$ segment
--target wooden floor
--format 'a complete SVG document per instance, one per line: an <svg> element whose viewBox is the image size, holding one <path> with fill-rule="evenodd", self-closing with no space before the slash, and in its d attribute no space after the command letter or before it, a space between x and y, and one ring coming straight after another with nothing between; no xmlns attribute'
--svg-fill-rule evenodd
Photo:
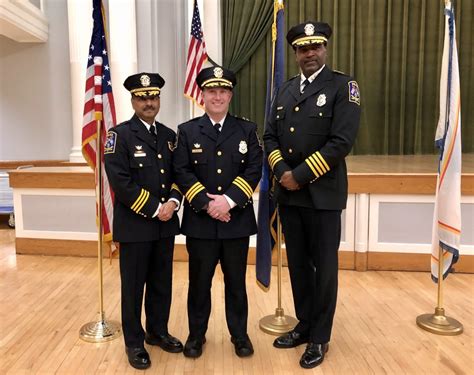
<svg viewBox="0 0 474 375"><path fill-rule="evenodd" d="M273 337L258 330L259 318L274 312L277 299L275 286L266 294L256 286L254 266L249 266L247 279L249 303L249 334L255 346L255 356L242 360L234 354L225 322L223 299L223 279L220 270L216 274L212 291L213 308L203 356L197 360L187 359L181 354L168 354L156 347L149 348L153 366L143 374L266 374L472 374L474 367L473 353L474 315L474 275L454 274L447 279L445 301L447 314L463 322L465 331L462 335L454 337L437 336L419 329L415 323L416 315L433 312L436 298L436 288L427 273L341 271L338 305L330 348L324 364L314 370L302 370L297 363L305 347L280 351L272 347ZM14 248L14 230L0 228L0 374L135 374L140 373L129 366L125 356L122 338L103 344L93 344L81 341L78 336L79 329L85 323L94 320L98 305L97 262L92 258L16 255ZM187 263L177 262L174 266L173 304L169 328L171 333L185 341L188 332L186 315ZM111 265L104 261L104 304L108 319L120 320L120 310L118 261L114 260ZM283 271L283 306L286 313L294 316L287 270Z"/></svg>

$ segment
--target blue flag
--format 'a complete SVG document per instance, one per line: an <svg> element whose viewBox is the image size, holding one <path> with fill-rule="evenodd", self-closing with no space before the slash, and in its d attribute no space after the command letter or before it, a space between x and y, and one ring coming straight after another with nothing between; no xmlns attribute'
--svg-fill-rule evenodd
<svg viewBox="0 0 474 375"><path fill-rule="evenodd" d="M267 156L265 154L262 169L262 178L260 182L258 213L258 229L256 249L256 271L257 283L263 290L267 291L270 287L272 250L275 248L277 232L276 208L271 196L273 176L269 167ZM269 63L265 112L265 124L270 113L271 105L276 94L284 79L284 8L282 0L274 0L274 15L272 27L272 54Z"/></svg>

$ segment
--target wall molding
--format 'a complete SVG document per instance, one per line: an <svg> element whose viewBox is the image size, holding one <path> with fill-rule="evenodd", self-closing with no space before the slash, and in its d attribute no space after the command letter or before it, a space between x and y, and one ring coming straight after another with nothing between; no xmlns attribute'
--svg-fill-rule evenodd
<svg viewBox="0 0 474 375"><path fill-rule="evenodd" d="M28 1L16 0L2 0L0 3L0 34L21 43L43 43L48 40L49 32L49 25L48 20L44 13L38 8Z"/></svg>

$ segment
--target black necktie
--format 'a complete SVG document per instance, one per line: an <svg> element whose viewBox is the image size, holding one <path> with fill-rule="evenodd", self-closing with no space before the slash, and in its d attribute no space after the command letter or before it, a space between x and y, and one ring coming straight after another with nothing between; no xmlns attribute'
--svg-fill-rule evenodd
<svg viewBox="0 0 474 375"><path fill-rule="evenodd" d="M303 80L301 93L304 93L305 88L310 84L310 81L307 79L306 78L304 82Z"/></svg>
<svg viewBox="0 0 474 375"><path fill-rule="evenodd" d="M222 124L217 123L215 125L214 123L214 128L216 132L216 134L219 134L220 133L221 125Z"/></svg>
<svg viewBox="0 0 474 375"><path fill-rule="evenodd" d="M150 134L156 137L156 129L155 125L151 125L149 130Z"/></svg>

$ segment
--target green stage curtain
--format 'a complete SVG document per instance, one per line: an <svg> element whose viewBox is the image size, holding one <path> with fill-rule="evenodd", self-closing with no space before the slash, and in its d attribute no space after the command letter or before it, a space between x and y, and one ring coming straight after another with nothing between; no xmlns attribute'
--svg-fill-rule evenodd
<svg viewBox="0 0 474 375"><path fill-rule="evenodd" d="M361 89L362 107L361 127L353 150L353 154L430 154L438 152L434 146L434 137L439 115L439 87L444 31L444 0L285 0L285 13L286 33L290 26L309 20L327 21L333 28L333 34L328 45L328 65L333 69L342 71L356 78ZM474 17L474 0L454 0L456 19L457 43L460 63L463 153L474 153L474 78L471 70L474 65L473 29ZM263 131L268 58L271 50L271 36L268 30L267 35L237 73L238 84L235 90L231 110L237 115L250 118L259 124L259 132ZM298 73L293 50L287 45L286 58L286 76L291 77ZM238 32L224 26L223 35L224 40L239 39ZM221 0L225 11L231 4L244 6L248 2ZM234 14L238 20L223 18L223 24L241 22L242 14ZM224 61L231 61L226 54L235 52L226 47L227 41L224 45ZM247 26L262 30L263 24ZM264 3L274 3L269 0Z"/></svg>
<svg viewBox="0 0 474 375"><path fill-rule="evenodd" d="M265 37L273 19L273 1L269 0L227 0L222 2L223 46L223 65L234 72L238 72L248 61L262 41Z"/></svg>

